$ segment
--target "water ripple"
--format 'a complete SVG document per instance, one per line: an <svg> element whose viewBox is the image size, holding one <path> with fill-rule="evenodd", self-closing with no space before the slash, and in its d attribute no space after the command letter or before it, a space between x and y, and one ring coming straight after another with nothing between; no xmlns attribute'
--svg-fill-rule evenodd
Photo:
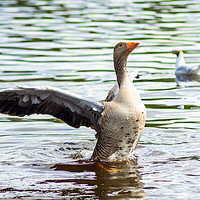
<svg viewBox="0 0 200 200"><path fill-rule="evenodd" d="M72 0L43 1L23 0L1 0L0 5L1 16L0 21L0 77L1 89L19 86L39 86L44 85L67 89L91 99L103 100L115 82L115 77L112 60L113 47L119 41L140 41L141 45L128 58L128 69L138 69L140 77L133 82L138 89L147 108L147 120L145 129L136 153L138 162L130 164L104 164L109 169L121 169L125 171L107 172L102 168L83 171L85 164L76 162L88 150L93 150L95 138L94 132L85 128L79 129L73 129L50 116L39 116L35 115L22 118L1 115L0 126L1 124L0 142L1 146L0 173L0 198L40 198L63 199L69 198L116 199L143 199L145 195L150 199L158 198L175 199L198 199L199 195L199 137L200 124L199 119L200 99L199 92L200 82L198 78L192 81L185 82L185 87L181 88L176 86L174 70L176 57L170 52L179 49L184 50L186 62L193 64L200 64L199 36L200 30L200 24L199 0L190 1L186 0L177 1L157 0L151 0L147 2L139 0L114 1ZM56 164L60 167L64 165L57 163L71 163L65 165L65 171L49 169ZM78 172L73 172L72 161L75 168L79 168ZM94 167L91 163L87 165Z"/></svg>

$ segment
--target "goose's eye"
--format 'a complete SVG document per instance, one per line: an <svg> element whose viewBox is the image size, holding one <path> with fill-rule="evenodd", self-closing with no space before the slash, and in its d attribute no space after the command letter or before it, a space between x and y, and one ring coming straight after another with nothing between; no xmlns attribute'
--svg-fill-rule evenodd
<svg viewBox="0 0 200 200"><path fill-rule="evenodd" d="M121 44L118 46L122 47L122 44Z"/></svg>

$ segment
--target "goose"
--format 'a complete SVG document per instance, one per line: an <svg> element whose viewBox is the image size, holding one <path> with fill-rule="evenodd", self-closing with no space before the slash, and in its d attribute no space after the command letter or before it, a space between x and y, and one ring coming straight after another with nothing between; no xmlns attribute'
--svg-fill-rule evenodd
<svg viewBox="0 0 200 200"><path fill-rule="evenodd" d="M182 50L178 50L171 53L178 55L177 56L175 67L175 72L176 76L177 74L186 75L198 74L200 71L200 65L187 65L185 62L184 58L184 54Z"/></svg>
<svg viewBox="0 0 200 200"><path fill-rule="evenodd" d="M22 116L34 114L49 114L63 121L74 128L78 128L82 126L90 127L96 131L96 135L97 140L96 145L90 158L93 161L123 161L132 159L134 151L142 134L145 125L146 113L146 109L137 90L128 76L126 68L128 55L141 43L137 42L120 42L115 46L113 55L115 72L119 89L111 98L101 102L92 101L83 98L79 95L72 93L72 92L50 87L33 87L29 88L23 87L19 87L12 89L7 89L0 91L0 113L5 114L22 117Z"/></svg>

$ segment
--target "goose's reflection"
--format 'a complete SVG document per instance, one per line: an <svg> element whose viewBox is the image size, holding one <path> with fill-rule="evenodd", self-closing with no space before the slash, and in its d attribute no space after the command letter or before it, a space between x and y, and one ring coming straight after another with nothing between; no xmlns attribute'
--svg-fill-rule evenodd
<svg viewBox="0 0 200 200"><path fill-rule="evenodd" d="M85 162L81 163L77 162L72 164L57 164L52 167L56 170L64 170L70 172L80 173L87 172L95 172L95 176L85 176L83 179L81 175L80 178L71 180L64 180L70 182L74 182L78 186L85 185L93 187L93 191L87 191L88 195L92 192L97 197L101 199L144 199L145 193L143 189L144 183L141 182L141 176L138 170L137 162L125 163L89 163ZM66 192L68 193L66 188Z"/></svg>
<svg viewBox="0 0 200 200"><path fill-rule="evenodd" d="M187 86L188 83L195 82L200 82L200 75L196 74L176 74L175 81L178 87L183 87Z"/></svg>

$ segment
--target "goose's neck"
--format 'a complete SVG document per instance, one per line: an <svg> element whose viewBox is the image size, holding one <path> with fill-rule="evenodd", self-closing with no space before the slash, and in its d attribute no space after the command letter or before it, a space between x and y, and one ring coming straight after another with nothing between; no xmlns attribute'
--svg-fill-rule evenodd
<svg viewBox="0 0 200 200"><path fill-rule="evenodd" d="M180 66L185 65L184 56L183 52L180 52L177 58L176 63L176 67Z"/></svg>
<svg viewBox="0 0 200 200"><path fill-rule="evenodd" d="M114 66L117 78L117 81L119 86L120 88L120 86L123 81L123 80L127 78L127 69L126 67L127 63L127 59L123 60L114 61Z"/></svg>

